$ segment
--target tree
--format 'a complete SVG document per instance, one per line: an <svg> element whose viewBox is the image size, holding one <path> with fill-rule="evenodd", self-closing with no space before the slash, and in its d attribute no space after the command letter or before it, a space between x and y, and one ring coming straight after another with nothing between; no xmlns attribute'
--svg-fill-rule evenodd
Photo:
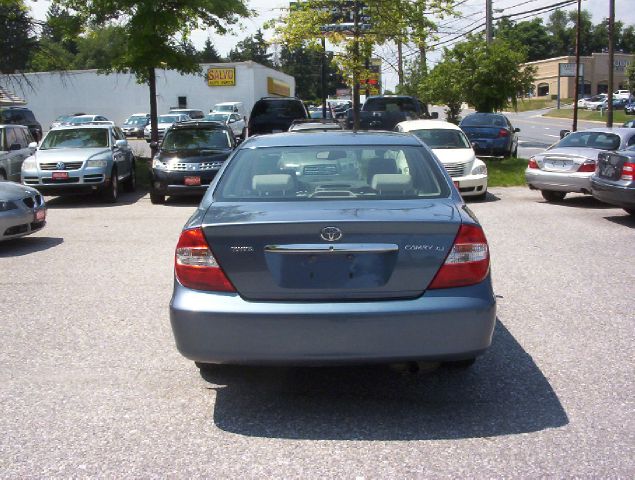
<svg viewBox="0 0 635 480"><path fill-rule="evenodd" d="M5 0L0 5L0 49L0 73L7 74L24 71L28 64L30 52L37 44L34 34L34 25L32 20L28 14L28 10L22 0Z"/></svg>
<svg viewBox="0 0 635 480"><path fill-rule="evenodd" d="M489 112L502 110L511 103L515 108L517 96L529 90L536 69L521 66L525 61L525 52L516 45L499 38L495 39L491 44L487 44L481 36L473 36L467 41L456 45L452 50L446 50L442 61L434 69L430 79L423 82L422 95L429 91L428 100L436 101L448 104L450 111L462 100L474 106L478 112Z"/></svg>
<svg viewBox="0 0 635 480"><path fill-rule="evenodd" d="M424 79L420 85L419 98L427 102L441 104L445 104L446 108L445 112L447 121L458 124L460 120L460 116L461 106L464 98L463 89L462 69L457 59L453 57L451 51L445 49L443 58Z"/></svg>
<svg viewBox="0 0 635 480"><path fill-rule="evenodd" d="M527 54L527 61L533 61L545 59L549 57L553 50L550 37L547 29L540 18L535 18L530 21L524 21L515 23L508 18L503 18L497 24L494 33L495 37L504 39L511 43L516 43L520 46L526 48Z"/></svg>
<svg viewBox="0 0 635 480"><path fill-rule="evenodd" d="M122 27L114 25L109 25L102 28L98 28L88 31L84 36L79 38L77 42L77 48L78 52L73 63L75 69L97 69L101 71L108 71L110 67L114 64L117 58L125 54L125 36Z"/></svg>
<svg viewBox="0 0 635 480"><path fill-rule="evenodd" d="M214 45L209 37L205 41L204 47L202 51L198 52L198 58L200 63L218 63L223 62L223 60L217 51Z"/></svg>
<svg viewBox="0 0 635 480"><path fill-rule="evenodd" d="M635 93L635 62L631 62L626 71L626 78L629 90L632 92L630 93Z"/></svg>
<svg viewBox="0 0 635 480"><path fill-rule="evenodd" d="M301 45L318 45L321 38L328 35L328 41L341 51L337 58L338 65L353 87L353 97L354 125L358 126L359 92L359 79L371 74L366 65L372 55L373 47L390 41L409 42L416 44L422 54L419 65L425 70L425 49L429 35L435 26L428 19L436 14L440 16L453 14L452 6L455 0L393 0L389 2L382 0L367 0L363 2L353 2L342 0L308 0L293 3L288 15L283 16L275 22L278 43L293 47ZM334 24L351 23L352 5L358 6L363 3L364 8L353 16L358 18L358 28L339 26L327 33L321 32L321 27Z"/></svg>
<svg viewBox="0 0 635 480"><path fill-rule="evenodd" d="M321 74L322 48L318 49L302 46L292 48L287 45L282 45L280 50L278 67L284 72L296 78L296 95L305 100L315 100L321 98ZM332 52L327 52L326 59L326 87L327 95L334 94L337 88L345 87L345 82L337 66L334 61L334 56Z"/></svg>
<svg viewBox="0 0 635 480"><path fill-rule="evenodd" d="M197 62L196 51L189 40L191 32L198 28L212 28L221 33L225 33L228 25L236 22L239 18L250 14L243 0L178 0L93 0L89 2L85 0L58 0L59 4L78 13L84 22L93 26L103 26L114 23L120 26L124 48L113 60L107 71L132 72L139 83L147 83L150 91L150 104L152 141L157 143L157 113L155 68L173 69L181 73L200 73L200 66Z"/></svg>
<svg viewBox="0 0 635 480"><path fill-rule="evenodd" d="M259 28L253 36L249 36L237 43L236 48L231 50L228 56L229 60L234 62L243 61L253 61L270 67L274 66L271 60L272 54L267 53L267 43L264 39L263 33Z"/></svg>
<svg viewBox="0 0 635 480"><path fill-rule="evenodd" d="M575 35L569 26L569 19L567 13L562 10L558 9L551 14L546 25L546 28L549 33L551 40L551 47L550 57L568 55L574 53L575 45Z"/></svg>

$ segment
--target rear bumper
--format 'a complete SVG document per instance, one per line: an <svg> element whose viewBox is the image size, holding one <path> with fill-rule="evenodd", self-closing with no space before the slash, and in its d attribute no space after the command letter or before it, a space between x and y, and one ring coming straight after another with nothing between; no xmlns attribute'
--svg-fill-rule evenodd
<svg viewBox="0 0 635 480"><path fill-rule="evenodd" d="M537 169L526 169L525 174L526 182L531 189L546 190L566 192L591 193L591 188L590 179L593 174L592 172L584 173L579 173L575 172L569 173L547 172Z"/></svg>
<svg viewBox="0 0 635 480"><path fill-rule="evenodd" d="M596 178L591 178L591 190L594 197L603 202L623 208L635 208L635 187L626 187L604 182L600 179Z"/></svg>
<svg viewBox="0 0 635 480"><path fill-rule="evenodd" d="M178 350L188 359L206 363L250 364L312 364L386 362L413 360L447 360L473 357L485 351L490 346L496 318L496 306L489 276L484 282L474 286L445 290L429 291L417 299L367 302L326 302L320 303L300 302L247 302L236 294L207 293L188 289L176 282L170 308L171 323Z"/></svg>

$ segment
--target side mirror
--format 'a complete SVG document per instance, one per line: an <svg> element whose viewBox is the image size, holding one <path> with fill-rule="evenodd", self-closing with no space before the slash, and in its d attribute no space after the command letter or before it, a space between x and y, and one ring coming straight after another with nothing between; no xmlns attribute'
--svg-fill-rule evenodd
<svg viewBox="0 0 635 480"><path fill-rule="evenodd" d="M240 145L243 141L243 139L239 137L238 136L235 140L235 145L236 147Z"/></svg>
<svg viewBox="0 0 635 480"><path fill-rule="evenodd" d="M565 129L566 130L560 130L560 140L569 134L570 134L570 131Z"/></svg>
<svg viewBox="0 0 635 480"><path fill-rule="evenodd" d="M236 121L236 119L230 118L228 122L229 123L235 123Z"/></svg>
<svg viewBox="0 0 635 480"><path fill-rule="evenodd" d="M121 140L121 139L115 141L115 147L120 148L125 148L128 146L128 142L125 140Z"/></svg>
<svg viewBox="0 0 635 480"><path fill-rule="evenodd" d="M430 114L430 118L432 119L436 119L435 120L439 118L439 113L437 112L433 112Z"/></svg>
<svg viewBox="0 0 635 480"><path fill-rule="evenodd" d="M474 150L476 150L478 147L478 143L474 142L471 142L471 145Z"/></svg>
<svg viewBox="0 0 635 480"><path fill-rule="evenodd" d="M514 132L516 132L516 133L521 131L520 128L514 128Z"/></svg>
<svg viewBox="0 0 635 480"><path fill-rule="evenodd" d="M36 142L32 142L27 146L32 149L36 149L38 145L38 143Z"/></svg>
<svg viewBox="0 0 635 480"><path fill-rule="evenodd" d="M21 149L22 148L20 144L18 143L14 143L10 145L9 150L10 151L16 151Z"/></svg>
<svg viewBox="0 0 635 480"><path fill-rule="evenodd" d="M153 142L155 141L151 142L150 143L150 148L154 150L158 148L158 142Z"/></svg>

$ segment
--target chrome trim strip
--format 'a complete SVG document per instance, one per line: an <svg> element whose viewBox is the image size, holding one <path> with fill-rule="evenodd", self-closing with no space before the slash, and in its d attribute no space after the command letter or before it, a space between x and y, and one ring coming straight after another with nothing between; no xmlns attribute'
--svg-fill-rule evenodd
<svg viewBox="0 0 635 480"><path fill-rule="evenodd" d="M347 244L300 244L278 245L268 245L264 247L265 253L296 254L311 254L334 253L373 253L377 254L398 252L399 248L397 244L357 244L349 243Z"/></svg>

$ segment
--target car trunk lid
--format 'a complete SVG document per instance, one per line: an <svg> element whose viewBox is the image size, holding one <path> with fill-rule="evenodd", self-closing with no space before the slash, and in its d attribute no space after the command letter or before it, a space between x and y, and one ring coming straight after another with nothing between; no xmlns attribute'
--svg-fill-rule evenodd
<svg viewBox="0 0 635 480"><path fill-rule="evenodd" d="M372 201L373 205L353 201L346 207L334 202L282 202L238 204L214 204L205 215L203 229L212 253L240 295L245 299L263 301L295 301L314 300L344 301L370 299L413 298L421 295L439 270L452 246L461 222L459 213L448 200L416 200L406 202Z"/></svg>

